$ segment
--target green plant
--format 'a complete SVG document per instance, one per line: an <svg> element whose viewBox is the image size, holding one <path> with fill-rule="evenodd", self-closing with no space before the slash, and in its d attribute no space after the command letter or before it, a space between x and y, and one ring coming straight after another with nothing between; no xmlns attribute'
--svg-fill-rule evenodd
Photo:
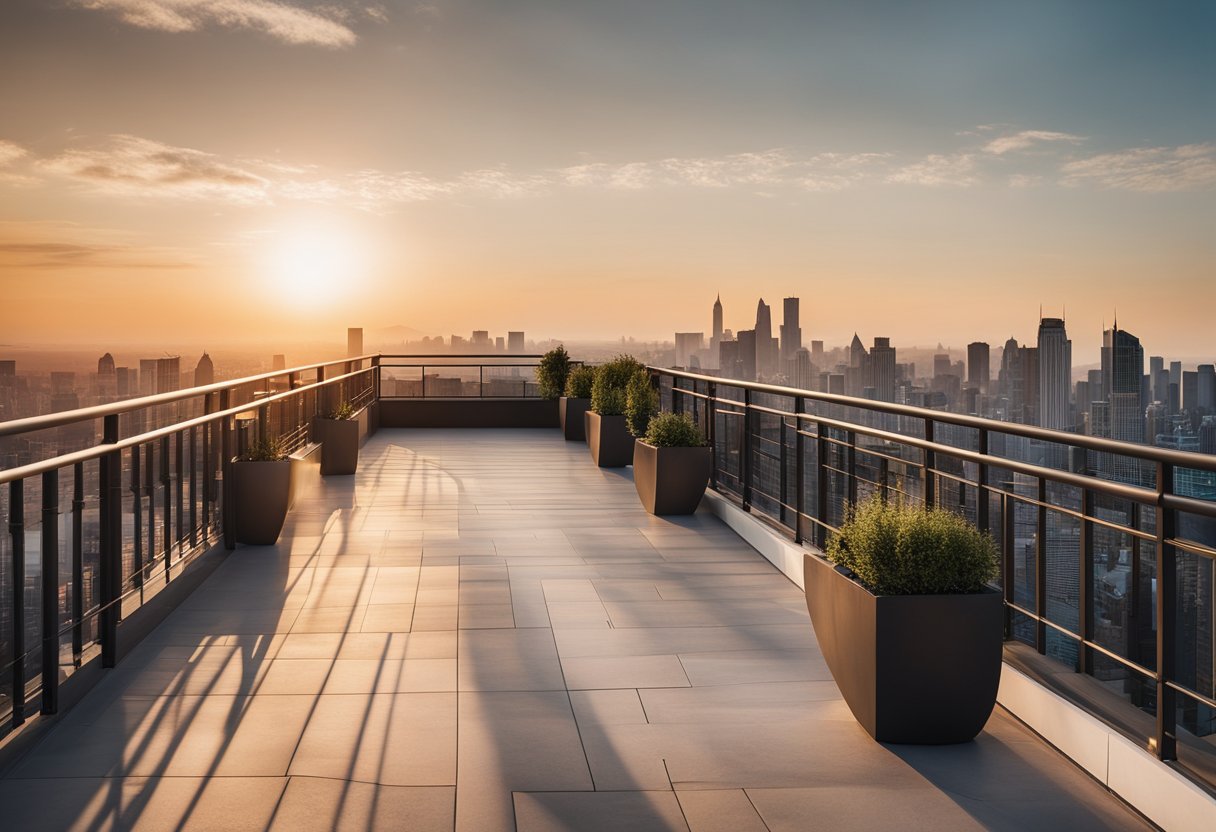
<svg viewBox="0 0 1216 832"><path fill-rule="evenodd" d="M630 379L638 370L644 370L644 366L632 356L620 355L611 361L599 366L596 370L592 388L590 410L601 415L620 415L625 413L627 402L626 389Z"/></svg>
<svg viewBox="0 0 1216 832"><path fill-rule="evenodd" d="M701 447L707 443L700 428L689 415L682 413L661 412L650 419L644 442L656 447Z"/></svg>
<svg viewBox="0 0 1216 832"><path fill-rule="evenodd" d="M831 561L852 571L858 580L877 595L959 594L980 592L997 574L998 565L996 546L991 537L981 532L960 515L943 509L927 509L902 503L888 503L876 496L847 510L845 521L829 543L827 554Z"/></svg>
<svg viewBox="0 0 1216 832"><path fill-rule="evenodd" d="M254 441L246 450L242 457L242 461L261 462L284 460L288 454L286 446L281 437L266 435Z"/></svg>
<svg viewBox="0 0 1216 832"><path fill-rule="evenodd" d="M589 399L592 393L592 388L595 377L595 368L584 365L574 366L567 378L565 393L566 397Z"/></svg>
<svg viewBox="0 0 1216 832"><path fill-rule="evenodd" d="M337 420L349 420L353 418L355 414L355 409L352 403L348 400L344 400L333 410L326 415L325 418Z"/></svg>
<svg viewBox="0 0 1216 832"><path fill-rule="evenodd" d="M643 369L635 372L630 378L626 388L626 415L628 429L633 436L640 438L646 435L650 420L659 411L659 397L651 382L649 373Z"/></svg>
<svg viewBox="0 0 1216 832"><path fill-rule="evenodd" d="M562 395L567 383L567 378L570 372L570 358L562 344L542 355L536 371L541 396L546 399L555 399Z"/></svg>

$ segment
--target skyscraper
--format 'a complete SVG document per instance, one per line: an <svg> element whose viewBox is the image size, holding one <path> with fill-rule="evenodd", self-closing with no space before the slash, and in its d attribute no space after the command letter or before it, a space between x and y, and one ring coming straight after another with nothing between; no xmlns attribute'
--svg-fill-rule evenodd
<svg viewBox="0 0 1216 832"><path fill-rule="evenodd" d="M716 355L718 352L718 345L724 340L723 325L723 309L719 293L713 306L712 321L711 351Z"/></svg>
<svg viewBox="0 0 1216 832"><path fill-rule="evenodd" d="M1067 337L1064 320L1057 318L1041 318L1038 333L1039 387L1038 422L1040 426L1057 430L1070 431L1074 428L1074 421L1071 416L1070 398L1071 380L1071 342Z"/></svg>
<svg viewBox="0 0 1216 832"><path fill-rule="evenodd" d="M676 366L688 369L692 366L692 360L704 347L704 332L686 333L676 332L675 339Z"/></svg>
<svg viewBox="0 0 1216 832"><path fill-rule="evenodd" d="M1145 408L1142 399L1142 379L1144 368L1144 355L1139 339L1117 327L1117 320L1112 328L1104 331L1102 353L1102 383L1107 405L1108 426L1106 436L1115 440L1144 443L1144 420ZM1102 472L1122 482L1139 483L1142 479L1138 461L1128 457L1115 456L1111 462L1112 468Z"/></svg>
<svg viewBox="0 0 1216 832"><path fill-rule="evenodd" d="M194 373L194 386L202 386L214 383L214 368L213 361L205 351L197 363Z"/></svg>
<svg viewBox="0 0 1216 832"><path fill-rule="evenodd" d="M157 358L156 363L156 392L161 393L175 391L181 389L180 356Z"/></svg>
<svg viewBox="0 0 1216 832"><path fill-rule="evenodd" d="M113 376L115 373L115 361L111 353L107 352L103 356L99 358L97 372L99 376Z"/></svg>
<svg viewBox="0 0 1216 832"><path fill-rule="evenodd" d="M974 342L968 345L968 382L976 387L983 393L987 393L990 380L990 346L985 342Z"/></svg>
<svg viewBox="0 0 1216 832"><path fill-rule="evenodd" d="M507 352L515 354L522 354L525 350L525 333L522 331L508 331L507 340Z"/></svg>
<svg viewBox="0 0 1216 832"><path fill-rule="evenodd" d="M777 343L772 334L771 309L761 298L757 305L756 325L754 330L755 336L755 352L756 374L754 378L769 377L777 371Z"/></svg>
<svg viewBox="0 0 1216 832"><path fill-rule="evenodd" d="M802 338L799 309L800 300L796 297L788 297L783 300L783 322L780 328L780 353L783 370L793 361L795 354L802 346Z"/></svg>
<svg viewBox="0 0 1216 832"><path fill-rule="evenodd" d="M870 354L871 378L870 384L874 389L875 398L880 401L895 402L896 351L890 344L890 339L885 337L876 337Z"/></svg>
<svg viewBox="0 0 1216 832"><path fill-rule="evenodd" d="M757 331L753 330L742 330L737 333L738 349L738 360L741 365L742 380L755 381L757 377L758 345Z"/></svg>

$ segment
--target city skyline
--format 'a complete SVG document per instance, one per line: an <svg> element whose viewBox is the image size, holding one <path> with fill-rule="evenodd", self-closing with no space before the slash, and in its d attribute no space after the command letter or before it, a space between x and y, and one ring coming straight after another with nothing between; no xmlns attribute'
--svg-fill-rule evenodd
<svg viewBox="0 0 1216 832"><path fill-rule="evenodd" d="M7 297L0 325L10 343L101 343L124 337L209 344L289 337L356 319L370 330L400 324L431 332L520 327L542 338L652 338L704 328L692 297L721 291L729 328L740 329L757 280L771 297L801 296L803 326L834 342L863 329L903 343L965 345L979 337L1033 339L1024 323L1039 306L1068 313L1074 332L1101 332L1119 309L1140 312L1137 332L1171 355L1201 358L1215 250L1216 129L1210 8L1184 3L1167 12L1122 3L1024 4L998 11L946 2L914 11L899 4L760 3L748 10L675 4L426 3L406 8L362 3L13 0L0 13L0 104L0 277ZM1097 363L1097 351L1078 342L1079 363ZM187 302L197 315L162 314Z"/></svg>

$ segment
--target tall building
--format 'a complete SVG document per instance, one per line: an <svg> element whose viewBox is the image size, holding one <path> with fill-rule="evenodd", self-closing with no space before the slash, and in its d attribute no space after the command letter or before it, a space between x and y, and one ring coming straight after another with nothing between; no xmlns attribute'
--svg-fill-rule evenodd
<svg viewBox="0 0 1216 832"><path fill-rule="evenodd" d="M783 300L783 322L780 328L780 354L783 369L793 361L795 354L802 346L802 334L800 325L799 298L795 297L788 297Z"/></svg>
<svg viewBox="0 0 1216 832"><path fill-rule="evenodd" d="M107 352L103 356L99 358L97 372L99 376L113 376L115 373L115 361L111 353Z"/></svg>
<svg viewBox="0 0 1216 832"><path fill-rule="evenodd" d="M1143 443L1145 406L1142 400L1142 378L1144 370L1144 355L1139 339L1127 331L1119 329L1116 321L1112 328L1104 331L1102 351L1102 385L1107 405L1107 433L1101 434L1120 441ZM1103 459L1110 464L1102 473L1122 482L1140 483L1143 478L1138 461L1128 457L1115 456L1112 460Z"/></svg>
<svg viewBox="0 0 1216 832"><path fill-rule="evenodd" d="M692 361L704 348L704 332L684 333L676 332L675 339L676 365L687 369L692 366Z"/></svg>
<svg viewBox="0 0 1216 832"><path fill-rule="evenodd" d="M157 384L157 359L140 359L139 366L139 395L144 396L153 395L157 392L156 388Z"/></svg>
<svg viewBox="0 0 1216 832"><path fill-rule="evenodd" d="M769 377L777 371L777 341L772 335L771 309L761 298L757 305L756 325L754 330L756 374L753 378Z"/></svg>
<svg viewBox="0 0 1216 832"><path fill-rule="evenodd" d="M803 390L816 390L815 368L811 359L811 353L805 348L800 347L795 353L793 363L793 386Z"/></svg>
<svg viewBox="0 0 1216 832"><path fill-rule="evenodd" d="M1070 403L1072 354L1070 341L1067 337L1064 320L1057 318L1041 318L1038 333L1039 391L1038 400L1038 425L1056 430L1071 431L1074 427Z"/></svg>
<svg viewBox="0 0 1216 832"><path fill-rule="evenodd" d="M720 350L719 345L724 341L723 318L723 308L721 302L719 293L713 306L712 317L712 331L710 349L714 360L720 360ZM722 368L720 362L718 367Z"/></svg>
<svg viewBox="0 0 1216 832"><path fill-rule="evenodd" d="M471 343L474 348L483 352L489 352L492 343L488 331L480 330L472 331Z"/></svg>
<svg viewBox="0 0 1216 832"><path fill-rule="evenodd" d="M1151 400L1163 402L1168 401L1168 372L1165 368L1163 356L1150 356L1149 361L1149 377L1151 396Z"/></svg>
<svg viewBox="0 0 1216 832"><path fill-rule="evenodd" d="M895 402L896 376L896 349L890 346L890 339L885 337L876 337L870 355L871 378L870 385L874 390L874 396L878 401Z"/></svg>
<svg viewBox="0 0 1216 832"><path fill-rule="evenodd" d="M156 358L156 392L161 393L175 391L181 389L180 356Z"/></svg>
<svg viewBox="0 0 1216 832"><path fill-rule="evenodd" d="M983 393L987 394L990 381L990 348L987 342L974 342L968 345L967 372L968 383L976 387Z"/></svg>
<svg viewBox="0 0 1216 832"><path fill-rule="evenodd" d="M757 378L758 360L758 339L756 330L741 330L736 334L738 345L738 360L740 364L741 379L754 382Z"/></svg>
<svg viewBox="0 0 1216 832"><path fill-rule="evenodd" d="M347 357L356 357L364 354L364 349L363 328L348 328L347 333Z"/></svg>
<svg viewBox="0 0 1216 832"><path fill-rule="evenodd" d="M286 369L286 358L284 354L272 354L271 369L273 371L280 371ZM142 361L141 363L141 374L142 372Z"/></svg>
<svg viewBox="0 0 1216 832"><path fill-rule="evenodd" d="M1197 368L1197 399L1198 409L1205 415L1216 412L1216 365L1210 364L1200 364Z"/></svg>
<svg viewBox="0 0 1216 832"><path fill-rule="evenodd" d="M522 331L508 331L507 340L507 352L515 354L522 354L525 350L525 333Z"/></svg>
<svg viewBox="0 0 1216 832"><path fill-rule="evenodd" d="M214 383L215 378L213 361L205 351L198 362L194 371L194 386L202 386Z"/></svg>

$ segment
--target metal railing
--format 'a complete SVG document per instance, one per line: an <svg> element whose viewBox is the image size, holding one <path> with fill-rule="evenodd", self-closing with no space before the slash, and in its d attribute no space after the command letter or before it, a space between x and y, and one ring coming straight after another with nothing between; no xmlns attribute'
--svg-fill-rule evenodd
<svg viewBox="0 0 1216 832"><path fill-rule="evenodd" d="M387 399L453 398L537 398L541 396L536 370L542 355L518 355L482 354L439 356L433 355L381 354L379 366L381 397ZM571 361L573 367L582 361Z"/></svg>
<svg viewBox="0 0 1216 832"><path fill-rule="evenodd" d="M1000 585L1006 604L1006 635L1096 678L1107 690L1156 718L1153 732L1139 738L1163 760L1211 752L1210 740L1216 731L1214 585L1216 578L1216 456L1177 451L914 407L651 367L665 408L690 414L703 427L714 448L713 488L798 541L824 547L850 505L873 494L951 508L994 537L1001 553ZM1211 770L1212 760L1194 758L1198 768Z"/></svg>
<svg viewBox="0 0 1216 832"><path fill-rule="evenodd" d="M117 624L167 586L198 555L220 542L232 549L230 502L224 484L231 461L257 439L277 436L284 451L293 452L308 443L311 421L349 400L357 409L377 399L376 355L311 364L235 380L43 416L0 422L0 441L25 442L24 456L37 457L38 447L74 449L43 458L29 458L0 473L0 519L8 530L0 536L0 734L23 723L34 700L43 714L56 713L60 682L95 659L111 668L118 658Z"/></svg>

